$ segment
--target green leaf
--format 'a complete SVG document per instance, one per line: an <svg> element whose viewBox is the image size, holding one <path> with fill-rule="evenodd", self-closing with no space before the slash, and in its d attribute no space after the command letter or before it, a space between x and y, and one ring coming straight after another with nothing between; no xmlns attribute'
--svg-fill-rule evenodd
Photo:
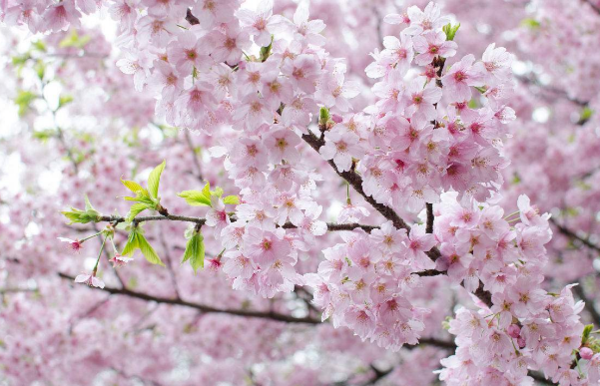
<svg viewBox="0 0 600 386"><path fill-rule="evenodd" d="M27 60L31 59L31 55L28 53L26 54L12 57L12 64L16 67L22 67L27 61Z"/></svg>
<svg viewBox="0 0 600 386"><path fill-rule="evenodd" d="M589 106L585 106L582 110L579 120L580 124L587 122L592 116L594 112Z"/></svg>
<svg viewBox="0 0 600 386"><path fill-rule="evenodd" d="M460 27L460 22L456 25L452 26L451 24L447 24L447 25L443 27L443 30L446 35L446 40L451 42L454 38L457 32Z"/></svg>
<svg viewBox="0 0 600 386"><path fill-rule="evenodd" d="M43 141L45 141L56 136L57 133L55 129L47 129L43 130L39 130L33 131L32 136L36 139Z"/></svg>
<svg viewBox="0 0 600 386"><path fill-rule="evenodd" d="M326 108L326 107L322 107L320 108L319 117L319 125L323 127L326 127L329 121L330 117L329 109Z"/></svg>
<svg viewBox="0 0 600 386"><path fill-rule="evenodd" d="M224 204L239 205L240 201L239 202L239 197L235 195L230 195L223 198L223 202Z"/></svg>
<svg viewBox="0 0 600 386"><path fill-rule="evenodd" d="M164 265L160 258L152 247L148 242L144 236L141 229L136 227L131 232L128 237L128 240L121 253L124 256L131 256L136 249L139 249L146 259L146 260L152 264Z"/></svg>
<svg viewBox="0 0 600 386"><path fill-rule="evenodd" d="M40 51L45 52L47 51L45 43L41 40L38 40L32 43L32 47Z"/></svg>
<svg viewBox="0 0 600 386"><path fill-rule="evenodd" d="M150 196L154 199L158 199L158 192L160 180L161 175L166 165L166 161L164 161L155 168L150 174L148 180L148 189Z"/></svg>
<svg viewBox="0 0 600 386"><path fill-rule="evenodd" d="M207 182L207 183L203 189L202 192L205 197L209 200L210 200L210 182Z"/></svg>
<svg viewBox="0 0 600 386"><path fill-rule="evenodd" d="M122 184L126 187L131 191L136 194L139 192L144 192L145 190L142 186L135 182L134 181L126 180L121 179Z"/></svg>
<svg viewBox="0 0 600 386"><path fill-rule="evenodd" d="M95 211L95 210L90 201L87 195L84 196L85 204L85 210L89 212L90 211Z"/></svg>
<svg viewBox="0 0 600 386"><path fill-rule="evenodd" d="M40 80L43 80L45 73L45 65L42 60L38 60L35 65L34 67L37 75Z"/></svg>
<svg viewBox="0 0 600 386"><path fill-rule="evenodd" d="M71 207L71 211L61 211L60 213L65 216L69 221L70 219L69 225L71 225L75 223L86 223L90 221L84 221L84 216L85 212L80 210L76 208Z"/></svg>
<svg viewBox="0 0 600 386"><path fill-rule="evenodd" d="M138 245L140 250L148 262L152 264L156 264L164 266L164 264L159 257L155 251L142 234L138 232L137 239Z"/></svg>
<svg viewBox="0 0 600 386"><path fill-rule="evenodd" d="M83 224L91 222L97 222L101 216L99 212L93 207L86 194L85 199L85 210L81 210L76 208L71 207L71 211L62 211L61 213L70 220L69 225L76 223L81 223Z"/></svg>
<svg viewBox="0 0 600 386"><path fill-rule="evenodd" d="M28 91L22 90L18 92L18 93L15 99L15 104L19 106L18 112L20 116L23 116L29 111L31 102L36 98L35 94Z"/></svg>
<svg viewBox="0 0 600 386"><path fill-rule="evenodd" d="M144 203L135 203L137 204L132 205L127 216L127 221L130 222L141 212L151 207L148 204Z"/></svg>
<svg viewBox="0 0 600 386"><path fill-rule="evenodd" d="M91 40L90 36L85 35L80 37L75 29L73 29L70 35L63 39L59 44L59 48L66 48L73 47L83 49L86 44Z"/></svg>
<svg viewBox="0 0 600 386"><path fill-rule="evenodd" d="M131 256L135 250L139 248L138 237L138 229L134 228L130 233L128 237L128 239L121 253L124 256Z"/></svg>
<svg viewBox="0 0 600 386"><path fill-rule="evenodd" d="M198 268L204 268L205 251L202 234L199 232L194 232L193 236L188 240L184 254L182 262L183 263L189 260L192 267L196 273Z"/></svg>
<svg viewBox="0 0 600 386"><path fill-rule="evenodd" d="M60 108L70 103L74 100L73 96L69 95L62 95L60 96L59 97L59 103L58 108Z"/></svg>
<svg viewBox="0 0 600 386"><path fill-rule="evenodd" d="M206 197L203 190L202 192L193 190L189 190L178 193L178 196L184 198L188 205L195 206L211 206L210 194L209 192L209 197Z"/></svg>
<svg viewBox="0 0 600 386"><path fill-rule="evenodd" d="M260 52L260 60L261 62L265 62L267 60L271 53L274 36L272 34L271 37L271 41L269 45L265 47L261 47Z"/></svg>
<svg viewBox="0 0 600 386"><path fill-rule="evenodd" d="M540 22L536 20L531 18L528 18L521 21L521 25L523 26L534 30L539 28L541 25L541 23Z"/></svg>
<svg viewBox="0 0 600 386"><path fill-rule="evenodd" d="M581 344L584 345L586 344L589 338L594 326L593 324L589 324L584 327L584 328L582 336L582 340Z"/></svg>

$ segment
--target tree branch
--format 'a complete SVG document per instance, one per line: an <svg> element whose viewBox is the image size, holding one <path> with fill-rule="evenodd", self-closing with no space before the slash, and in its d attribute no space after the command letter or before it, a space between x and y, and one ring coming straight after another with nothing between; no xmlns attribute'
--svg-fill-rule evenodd
<svg viewBox="0 0 600 386"><path fill-rule="evenodd" d="M18 293L35 292L37 291L37 289L27 288L0 288L0 295L2 295L14 293Z"/></svg>
<svg viewBox="0 0 600 386"><path fill-rule="evenodd" d="M125 288L122 289L110 287L99 288L97 287L89 287L95 290L106 292L112 294L126 296L132 298L159 303L186 307L198 310L204 313L219 313L252 318L260 318L289 323L312 324L321 324L320 320L307 317L303 318L298 318L288 315L272 312L268 312L234 309L220 309L197 303L190 302L180 299L166 298L129 290ZM72 281L76 278L64 273L58 273L59 277Z"/></svg>
<svg viewBox="0 0 600 386"><path fill-rule="evenodd" d="M194 223L201 226L205 224L206 219L201 217L196 217L168 214L166 215L161 215L143 216L137 217L132 220L132 223L137 224L144 222L159 221L177 221ZM326 223L328 231L351 231L358 228L370 233L372 230L380 228L377 226L367 225L356 223L340 224ZM125 217L112 215L110 216L103 215L98 218L96 222L110 222L116 224L127 221ZM295 229L298 227L288 221L280 227L287 229ZM234 217L231 221L235 221Z"/></svg>
<svg viewBox="0 0 600 386"><path fill-rule="evenodd" d="M589 105L589 101L580 100L572 97L564 90L542 84L539 79L526 76L515 76L518 80L525 84L529 85L533 85L538 87L542 90L567 100L581 107L585 107Z"/></svg>
<svg viewBox="0 0 600 386"><path fill-rule="evenodd" d="M187 145L192 154L192 159L197 172L196 176L198 180L203 181L202 168L198 159L198 158L195 147L194 146L188 130L184 130L184 134Z"/></svg>
<svg viewBox="0 0 600 386"><path fill-rule="evenodd" d="M381 214L387 219L390 220L397 229L405 229L410 232L410 226L391 208L377 202L370 196L365 193L362 187L363 179L353 171L340 172L333 160L327 161L337 174L343 178L370 204ZM325 144L324 138L319 138L309 131L308 134L303 134L301 138L310 145L315 151L319 152L320 148ZM483 290L483 285L481 282L479 288L475 291L475 295L490 308L493 304L491 298L491 294L487 291ZM426 253L434 262L442 255L436 247L435 247ZM428 270L421 276L434 276L445 272L433 270Z"/></svg>
<svg viewBox="0 0 600 386"><path fill-rule="evenodd" d="M582 0L583 2L588 4L596 13L600 15L600 6L597 5L593 3L589 0Z"/></svg>
<svg viewBox="0 0 600 386"><path fill-rule="evenodd" d="M191 25L195 25L200 24L199 19L193 15L190 9L187 9L186 17L185 18Z"/></svg>
<svg viewBox="0 0 600 386"><path fill-rule="evenodd" d="M435 217L433 213L433 204L431 203L426 203L427 218L426 231L428 233L433 233L433 231L434 221Z"/></svg>
<svg viewBox="0 0 600 386"><path fill-rule="evenodd" d="M587 247L600 253L600 247L590 241L586 238L580 236L576 233L568 228L558 223L551 216L550 221L559 231L559 232L568 237L576 240L580 242Z"/></svg>
<svg viewBox="0 0 600 386"><path fill-rule="evenodd" d="M346 180L364 199L387 219L391 221L396 228L410 231L410 226L401 218L396 214L394 210L384 205L377 202L370 196L365 193L362 187L363 180L359 175L352 171L340 172L335 163L331 160L327 161L337 174ZM318 153L320 148L325 144L324 139L319 138L309 131L308 134L303 134L302 139L306 142Z"/></svg>
<svg viewBox="0 0 600 386"><path fill-rule="evenodd" d="M594 301L587 296L581 284L574 287L573 288L574 291L584 303L585 308L590 314L594 322L595 323L600 326L600 314L597 310L594 304Z"/></svg>

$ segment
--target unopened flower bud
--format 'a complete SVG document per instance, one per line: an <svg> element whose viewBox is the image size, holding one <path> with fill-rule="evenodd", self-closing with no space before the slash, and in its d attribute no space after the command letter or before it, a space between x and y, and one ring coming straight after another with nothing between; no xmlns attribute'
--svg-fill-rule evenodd
<svg viewBox="0 0 600 386"><path fill-rule="evenodd" d="M515 324L511 324L508 328L507 332L509 336L516 339L519 338L520 334L520 328L519 326Z"/></svg>
<svg viewBox="0 0 600 386"><path fill-rule="evenodd" d="M589 347L582 347L579 351L579 353L582 359L589 360L593 357L594 353Z"/></svg>

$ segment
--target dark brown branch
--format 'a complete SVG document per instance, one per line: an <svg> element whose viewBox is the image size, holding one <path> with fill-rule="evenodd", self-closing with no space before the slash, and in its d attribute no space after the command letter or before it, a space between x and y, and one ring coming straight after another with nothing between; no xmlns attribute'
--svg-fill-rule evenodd
<svg viewBox="0 0 600 386"><path fill-rule="evenodd" d="M362 187L362 178L356 173L352 171L347 171L341 172L332 160L327 161L337 174L346 180L364 199L387 219L390 220L397 229L405 229L410 232L410 226L401 218L396 214L394 210L384 205L377 202L370 196L365 193ZM304 134L302 137L315 151L319 152L319 150L325 143L324 139L319 138L310 132L308 134Z"/></svg>
<svg viewBox="0 0 600 386"><path fill-rule="evenodd" d="M193 15L190 9L188 9L185 17L186 21L192 25L195 25L200 24L199 19Z"/></svg>
<svg viewBox="0 0 600 386"><path fill-rule="evenodd" d="M169 215L163 215L143 216L137 217L132 220L132 223L136 224L144 222L153 221L164 221L168 220L173 221L189 222L198 224L202 225L206 222L205 218L193 217L168 214ZM117 216L112 216L100 216L97 222L110 222L115 224L127 221L125 217Z"/></svg>
<svg viewBox="0 0 600 386"><path fill-rule="evenodd" d="M181 299L179 289L175 272L173 268L173 265L168 246L165 239L163 232L159 232L159 239L163 248L166 258L166 262L167 262L166 266L169 273L175 295L177 299Z"/></svg>
<svg viewBox="0 0 600 386"><path fill-rule="evenodd" d="M426 232L429 233L433 233L434 220L435 218L433 211L433 204L429 203L426 203L427 219L426 228Z"/></svg>
<svg viewBox="0 0 600 386"><path fill-rule="evenodd" d="M537 372L531 371L529 371L528 374L531 377L537 382L546 385L558 385L545 378L544 375L541 374Z"/></svg>
<svg viewBox="0 0 600 386"><path fill-rule="evenodd" d="M600 314L596 308L594 304L594 300L589 298L585 293L584 289L583 289L581 283L573 288L574 291L580 299L584 302L584 306L591 316L593 320L596 325L600 326Z"/></svg>
<svg viewBox="0 0 600 386"><path fill-rule="evenodd" d="M14 293L18 293L35 292L37 291L37 289L27 288L2 288L4 289L0 289L0 295L2 295Z"/></svg>
<svg viewBox="0 0 600 386"><path fill-rule="evenodd" d="M588 239L578 235L578 234L566 227L558 223L552 218L550 218L550 222L558 229L560 233L572 239L576 240L580 242L587 247L600 253L600 247L592 242Z"/></svg>
<svg viewBox="0 0 600 386"><path fill-rule="evenodd" d="M422 277L429 277L433 276L446 275L446 272L437 270L435 269L428 269L430 270L426 270L413 273L415 274Z"/></svg>
<svg viewBox="0 0 600 386"><path fill-rule="evenodd" d="M397 229L405 229L410 232L410 226L391 208L377 202L370 196L365 193L362 187L363 180L356 172L352 171L341 172L332 160L327 161L335 172L344 179L372 206L387 219L390 220ZM324 138L319 138L310 131L306 134L303 134L302 138L306 142L318 153L320 149L325 143ZM483 290L482 283L475 293L476 296L489 307L493 305L490 292ZM425 253L434 261L442 256L438 249L434 247L429 251ZM424 271L428 273L422 276L433 276L438 274L436 270Z"/></svg>
<svg viewBox="0 0 600 386"><path fill-rule="evenodd" d="M200 225L204 225L206 221L205 218L199 217L194 217L169 214L165 215L140 216L133 219L132 221L135 225L143 222L158 221L177 221L194 223ZM327 227L329 231L351 231L358 228L370 233L374 229L378 229L378 226L367 225L355 223L343 224L326 223ZM115 224L127 221L125 217L117 216L100 216L97 222L110 222ZM282 228L289 229L293 229L298 228L293 224L288 222L282 225Z"/></svg>
<svg viewBox="0 0 600 386"><path fill-rule="evenodd" d="M455 343L451 341L447 341L434 338L422 338L417 345L408 346L408 345L403 347L409 350L426 346L433 346L441 349L445 349L453 352L457 347ZM395 365L385 370L378 369L374 364L370 364L369 367L373 372L373 376L369 379L358 385L363 386L368 386L376 384L393 372L396 367ZM336 383L335 386L344 386L353 384L351 378L344 381Z"/></svg>
<svg viewBox="0 0 600 386"><path fill-rule="evenodd" d="M559 97L569 101L581 107L585 107L589 105L589 101L580 100L576 98L572 97L564 90L542 84L538 79L526 76L515 76L519 81L525 84L539 87L541 90L554 95L555 97Z"/></svg>
<svg viewBox="0 0 600 386"><path fill-rule="evenodd" d="M596 13L600 15L600 6L599 6L595 4L591 2L593 1L587 0L582 0L583 2L588 4Z"/></svg>
<svg viewBox="0 0 600 386"><path fill-rule="evenodd" d="M320 320L307 317L303 318L298 318L287 315L274 312L268 312L234 309L220 309L205 305L191 302L180 299L166 298L147 294L126 289L122 289L109 287L100 288L96 287L89 287L95 290L106 292L112 294L163 304L173 305L186 307L198 310L204 313L219 313L252 318L260 318L289 323L314 324L321 324ZM61 278L73 281L75 277L62 273L58 273Z"/></svg>

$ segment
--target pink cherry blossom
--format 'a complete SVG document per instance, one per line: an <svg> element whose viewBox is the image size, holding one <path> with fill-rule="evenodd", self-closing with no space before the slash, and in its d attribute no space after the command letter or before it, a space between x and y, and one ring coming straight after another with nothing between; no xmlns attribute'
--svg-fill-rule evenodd
<svg viewBox="0 0 600 386"><path fill-rule="evenodd" d="M105 284L102 280L95 276L95 272L94 274L81 274L76 277L74 281L77 283L83 283L93 287L104 288Z"/></svg>

